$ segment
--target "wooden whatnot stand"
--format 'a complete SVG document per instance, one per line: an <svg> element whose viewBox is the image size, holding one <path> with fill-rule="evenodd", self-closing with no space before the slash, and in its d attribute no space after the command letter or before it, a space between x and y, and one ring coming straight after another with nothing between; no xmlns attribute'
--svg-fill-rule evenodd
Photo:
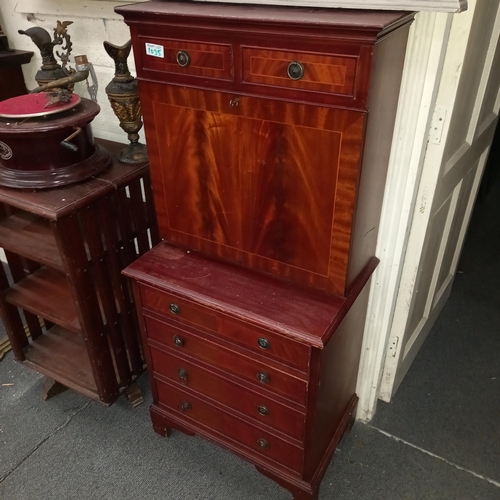
<svg viewBox="0 0 500 500"><path fill-rule="evenodd" d="M132 385L145 366L138 336L136 314L129 286L119 272L159 240L150 188L148 164L131 166L122 164L114 159L110 168L101 174L87 181L61 188L36 191L0 188L0 246L4 249L8 262L7 271L0 265L0 309L16 359L61 384L105 404L112 404L123 391L134 394ZM141 394L136 392L132 404L141 400ZM58 389L48 387L45 392L47 396Z"/></svg>

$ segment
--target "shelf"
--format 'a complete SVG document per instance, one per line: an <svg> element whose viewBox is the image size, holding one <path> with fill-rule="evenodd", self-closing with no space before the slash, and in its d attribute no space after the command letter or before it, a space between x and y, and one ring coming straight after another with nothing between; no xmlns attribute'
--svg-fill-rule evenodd
<svg viewBox="0 0 500 500"><path fill-rule="evenodd" d="M12 286L5 294L6 301L11 304L28 311L61 326L79 334L81 330L77 315L75 303L66 277L62 273L46 267L44 267Z"/></svg>
<svg viewBox="0 0 500 500"><path fill-rule="evenodd" d="M97 390L83 337L55 324L49 331L33 340L24 351L26 358L24 363L39 372L50 377L66 386L93 398L97 400Z"/></svg>
<svg viewBox="0 0 500 500"><path fill-rule="evenodd" d="M0 222L0 246L4 249L25 257L58 270L63 271L63 266L53 233L49 222L34 215L26 212L18 212Z"/></svg>

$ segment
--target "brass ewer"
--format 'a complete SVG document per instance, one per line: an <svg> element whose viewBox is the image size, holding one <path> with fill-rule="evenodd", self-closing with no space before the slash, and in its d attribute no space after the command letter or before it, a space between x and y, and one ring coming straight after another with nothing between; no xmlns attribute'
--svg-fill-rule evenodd
<svg viewBox="0 0 500 500"><path fill-rule="evenodd" d="M61 22L58 19L54 34L53 40L47 30L41 27L32 27L26 30L18 30L18 33L29 36L39 49L42 60L42 65L35 77L36 80L39 85L44 85L52 81L67 77L74 73L72 69L67 67L72 48L71 38L67 31L67 27L73 23L72 21L65 21ZM56 55L61 59L62 65L58 63L54 55L54 50L56 46L61 46L62 52L56 51Z"/></svg>
<svg viewBox="0 0 500 500"><path fill-rule="evenodd" d="M112 108L120 123L120 127L127 133L130 144L120 151L118 155L119 161L126 163L142 163L147 161L147 150L145 145L139 142L139 136L138 132L142 128L141 109L138 90L137 81L130 73L127 63L127 59L131 50L131 39L125 45L121 46L114 45L107 41L104 41L104 47L107 52L115 63L115 74L110 83L106 86L105 90Z"/></svg>

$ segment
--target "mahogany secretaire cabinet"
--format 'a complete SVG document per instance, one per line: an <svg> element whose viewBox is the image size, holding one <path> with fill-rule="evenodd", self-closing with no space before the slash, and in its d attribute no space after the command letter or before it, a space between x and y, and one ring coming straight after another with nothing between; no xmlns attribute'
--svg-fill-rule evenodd
<svg viewBox="0 0 500 500"><path fill-rule="evenodd" d="M375 246L409 25L414 15L402 12L378 12L161 1L153 1L116 8L131 28L160 235L164 241L125 270L133 280L153 393L152 418L156 432L166 435L172 427L205 436L251 461L263 472L293 492L295 499L317 499L320 481L338 443L353 418L357 400L355 389L368 292L367 282L376 265Z"/></svg>

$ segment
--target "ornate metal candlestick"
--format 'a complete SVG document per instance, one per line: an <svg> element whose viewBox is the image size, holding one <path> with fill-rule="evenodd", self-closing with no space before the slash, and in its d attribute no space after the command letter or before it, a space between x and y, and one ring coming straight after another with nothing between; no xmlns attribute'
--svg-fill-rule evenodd
<svg viewBox="0 0 500 500"><path fill-rule="evenodd" d="M119 118L121 128L127 133L130 144L118 153L118 158L121 162L128 163L141 163L147 161L147 150L144 144L139 143L139 131L142 127L141 115L142 116L137 84L137 80L130 74L127 63L127 59L131 50L131 39L124 46L116 46L107 41L104 42L104 47L106 51L115 62L115 76L107 86L105 90L115 115Z"/></svg>

